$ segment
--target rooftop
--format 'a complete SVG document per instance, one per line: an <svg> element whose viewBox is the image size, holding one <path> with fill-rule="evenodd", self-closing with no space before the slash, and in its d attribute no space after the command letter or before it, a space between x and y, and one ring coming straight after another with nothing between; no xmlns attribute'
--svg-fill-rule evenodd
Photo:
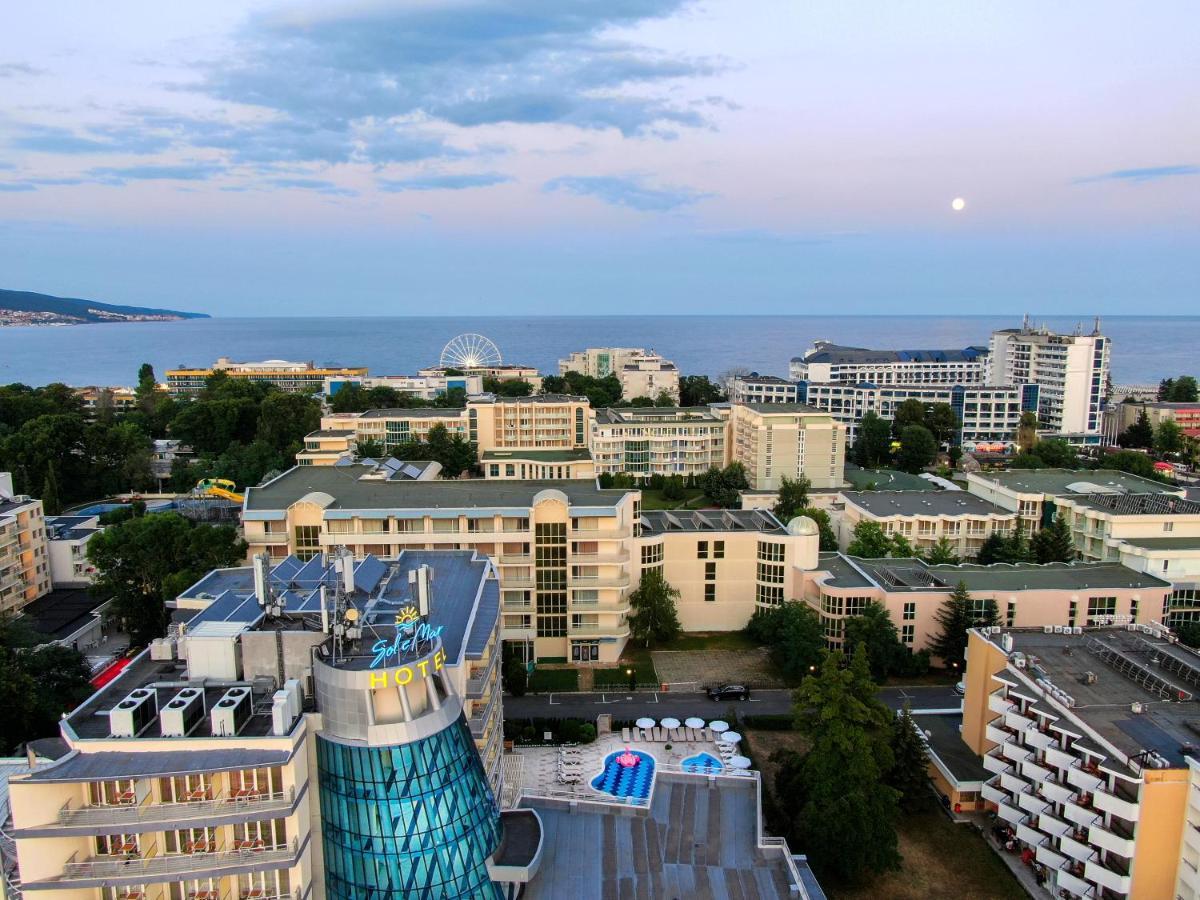
<svg viewBox="0 0 1200 900"><path fill-rule="evenodd" d="M1166 551L1177 551L1200 550L1200 536L1192 537L1130 538L1122 538L1123 543L1149 550Z"/></svg>
<svg viewBox="0 0 1200 900"><path fill-rule="evenodd" d="M591 460L591 452L586 449L578 449L570 450L493 450L485 451L482 457L483 461L526 460L540 462L565 462Z"/></svg>
<svg viewBox="0 0 1200 900"><path fill-rule="evenodd" d="M987 348L973 346L958 350L877 350L844 346L817 341L813 348L802 357L792 357L793 362L845 364L879 363L975 361L984 359L988 353Z"/></svg>
<svg viewBox="0 0 1200 900"><path fill-rule="evenodd" d="M1039 630L1005 630L1013 639L1013 651L1025 654L1026 668L1019 670L1031 679L1044 678L1073 699L1072 713L1129 758L1151 750L1165 757L1174 766L1186 766L1183 749L1200 741L1195 725L1198 717L1194 700L1178 701L1179 690L1191 697L1200 681L1200 656L1178 644L1172 644L1145 629L1086 628L1081 635L1046 634ZM1141 712L1134 712L1133 704L1140 704Z"/></svg>
<svg viewBox="0 0 1200 900"><path fill-rule="evenodd" d="M777 376L767 375L763 375L756 372L751 372L750 374L736 378L737 381L749 384L766 384L794 386L795 382Z"/></svg>
<svg viewBox="0 0 1200 900"><path fill-rule="evenodd" d="M309 438L333 438L354 437L356 433L353 429L320 429L309 433L304 437Z"/></svg>
<svg viewBox="0 0 1200 900"><path fill-rule="evenodd" d="M69 637L94 618L95 611L109 600L105 597L96 597L86 588L58 588L26 605L22 610L22 619L48 641L61 640Z"/></svg>
<svg viewBox="0 0 1200 900"><path fill-rule="evenodd" d="M661 510L645 511L641 513L643 535L650 536L674 532L710 532L754 531L773 534L786 534L786 527L768 510Z"/></svg>
<svg viewBox="0 0 1200 900"><path fill-rule="evenodd" d="M98 526L98 516L49 516L45 518L47 536L48 540L58 540L71 541L84 539L102 530Z"/></svg>
<svg viewBox="0 0 1200 900"><path fill-rule="evenodd" d="M1063 499L1068 499L1077 504L1114 515L1187 515L1200 516L1200 502L1179 497L1173 494L1155 493L1084 493L1064 495Z"/></svg>
<svg viewBox="0 0 1200 900"><path fill-rule="evenodd" d="M875 490L898 491L934 491L938 489L935 484L918 476L896 470L886 469L864 469L846 462L844 473L844 477L857 490L865 490L868 485L873 485Z"/></svg>
<svg viewBox="0 0 1200 900"><path fill-rule="evenodd" d="M529 509L538 494L544 491L556 491L566 495L571 506L616 507L629 492L621 489L604 490L587 480L561 481L532 481L469 479L463 480L407 480L401 481L359 480L372 467L356 464L341 466L296 466L263 486L247 488L244 511L252 518L254 513L282 511L309 495L327 510L446 509L498 508Z"/></svg>
<svg viewBox="0 0 1200 900"><path fill-rule="evenodd" d="M789 873L781 855L765 857L756 846L758 804L754 780L722 778L714 789L701 777L670 778L659 773L648 815L632 815L584 803L571 810L549 801L525 800L524 806L537 809L544 826L543 855L539 870L522 895L527 900L608 900L612 898L787 898L797 896L789 893Z"/></svg>
<svg viewBox="0 0 1200 900"><path fill-rule="evenodd" d="M589 403L587 396L551 393L537 394L516 397L500 396L493 393L484 393L471 396L469 404L491 403L508 404L552 404L557 405L571 403Z"/></svg>
<svg viewBox="0 0 1200 900"><path fill-rule="evenodd" d="M842 495L846 501L878 517L895 516L977 516L992 515L1010 517L1013 513L965 491L918 491L891 490L887 491L843 491Z"/></svg>
<svg viewBox="0 0 1200 900"><path fill-rule="evenodd" d="M421 407L417 408L404 408L372 409L358 414L357 418L368 419L418 419L437 418L458 419L464 415L464 410L460 408Z"/></svg>
<svg viewBox="0 0 1200 900"><path fill-rule="evenodd" d="M829 412L808 404L798 403L742 403L735 404L759 413L780 415L789 414L811 414L829 417Z"/></svg>
<svg viewBox="0 0 1200 900"><path fill-rule="evenodd" d="M1045 469L1012 469L1002 472L987 472L973 473L973 477L992 482L1010 490L1022 493L1057 495L1087 493L1178 493L1179 489L1162 483L1120 471L1104 469L1090 470L1079 470L1049 468Z"/></svg>
<svg viewBox="0 0 1200 900"><path fill-rule="evenodd" d="M962 740L961 729L963 718L962 713L924 713L917 711L913 713L915 723L925 736L929 748L958 782L981 782L990 779L991 773L983 766L979 756Z"/></svg>
<svg viewBox="0 0 1200 900"><path fill-rule="evenodd" d="M650 407L628 408L603 408L596 410L596 420L598 424L615 424L619 423L640 424L654 422L672 423L686 421L703 421L719 423L724 420L707 406L694 406L692 407Z"/></svg>

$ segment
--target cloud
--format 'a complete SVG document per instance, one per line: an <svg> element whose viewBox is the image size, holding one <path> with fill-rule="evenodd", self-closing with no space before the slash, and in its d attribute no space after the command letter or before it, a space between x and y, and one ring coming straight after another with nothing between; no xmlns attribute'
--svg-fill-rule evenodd
<svg viewBox="0 0 1200 900"><path fill-rule="evenodd" d="M1080 184L1110 181L1146 182L1167 178L1200 174L1200 166L1182 164L1154 167L1117 170L1104 174L1077 179L1074 183Z"/></svg>
<svg viewBox="0 0 1200 900"><path fill-rule="evenodd" d="M477 173L473 174L451 174L418 176L405 179L379 179L377 183L381 190L389 192L449 190L459 190L492 186L513 181L512 177L498 173Z"/></svg>
<svg viewBox="0 0 1200 900"><path fill-rule="evenodd" d="M625 207L644 212L665 212L693 204L713 195L696 191L690 188L674 186L652 187L646 185L640 177L632 176L562 176L546 183L542 189L548 192L561 191L576 195L593 197L611 205Z"/></svg>
<svg viewBox="0 0 1200 900"><path fill-rule="evenodd" d="M94 180L107 184L118 185L123 184L128 180L168 180L201 181L206 180L225 171L225 166L211 162L195 162L176 164L152 164L121 167L98 167L88 170L87 175Z"/></svg>
<svg viewBox="0 0 1200 900"><path fill-rule="evenodd" d="M338 186L335 182L322 179L295 177L280 177L269 179L267 183L280 188L309 190L329 195L352 197L357 195L356 191Z"/></svg>
<svg viewBox="0 0 1200 900"><path fill-rule="evenodd" d="M22 132L8 142L10 146L16 149L42 153L59 154L127 153L136 154L153 154L166 149L172 143L166 136L150 133L139 127L95 127L87 129L85 134L80 134L71 129L54 126L36 125L25 125Z"/></svg>
<svg viewBox="0 0 1200 900"><path fill-rule="evenodd" d="M45 70L34 67L24 63L0 63L0 78L34 77L46 74Z"/></svg>
<svg viewBox="0 0 1200 900"><path fill-rule="evenodd" d="M28 182L0 182L0 192L26 192L36 190L36 186Z"/></svg>

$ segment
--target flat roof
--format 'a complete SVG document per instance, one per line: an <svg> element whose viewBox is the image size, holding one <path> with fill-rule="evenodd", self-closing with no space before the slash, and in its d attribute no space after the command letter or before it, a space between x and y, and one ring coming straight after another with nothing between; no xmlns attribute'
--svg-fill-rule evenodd
<svg viewBox="0 0 1200 900"><path fill-rule="evenodd" d="M332 499L326 510L441 509L469 509L475 507L528 509L539 492L550 490L564 493L572 506L616 507L630 491L622 489L601 489L589 480L541 481L472 479L415 481L360 480L360 476L368 473L375 467L353 464L342 466L296 466L261 487L251 487L246 490L244 508L247 512L282 511L310 494L328 494Z"/></svg>
<svg viewBox="0 0 1200 900"><path fill-rule="evenodd" d="M1123 543L1149 550L1171 551L1176 550L1200 550L1200 536L1194 537L1144 538L1122 538Z"/></svg>
<svg viewBox="0 0 1200 900"><path fill-rule="evenodd" d="M1200 516L1200 502L1179 497L1173 494L1155 493L1084 493L1063 495L1063 499L1071 500L1077 504L1114 515L1189 515Z"/></svg>
<svg viewBox="0 0 1200 900"><path fill-rule="evenodd" d="M1130 493L1179 493L1179 488L1117 470L1105 469L1088 470L1076 469L1047 468L1043 469L1012 469L1001 472L980 472L971 474L1019 493L1038 493L1056 495L1087 493L1102 491ZM1079 485L1090 485L1092 489L1085 489Z"/></svg>
<svg viewBox="0 0 1200 900"><path fill-rule="evenodd" d="M596 410L596 421L601 424L657 422L674 422L705 421L715 423L722 423L724 419L707 406L693 406L691 407L649 407L601 408Z"/></svg>
<svg viewBox="0 0 1200 900"><path fill-rule="evenodd" d="M886 469L864 469L856 465L847 463L844 469L844 478L858 490L863 490L872 484L876 490L897 491L922 491L926 492L939 490L936 484L918 476L896 470Z"/></svg>
<svg viewBox="0 0 1200 900"><path fill-rule="evenodd" d="M306 434L305 438L329 438L352 437L357 433L352 429L320 429Z"/></svg>
<svg viewBox="0 0 1200 900"><path fill-rule="evenodd" d="M764 403L753 402L733 404L744 407L763 414L813 414L825 416L831 416L830 412L809 404L785 402L779 403Z"/></svg>
<svg viewBox="0 0 1200 900"><path fill-rule="evenodd" d="M86 588L57 588L28 604L21 611L22 620L27 622L34 630L48 640L59 640L67 638L93 619L95 611L109 601L107 597L96 597Z"/></svg>
<svg viewBox="0 0 1200 900"><path fill-rule="evenodd" d="M786 534L786 528L770 510L649 510L641 512L643 536L680 532L719 532L754 531L770 534Z"/></svg>
<svg viewBox="0 0 1200 900"><path fill-rule="evenodd" d="M526 460L541 462L565 462L591 460L591 452L586 449L564 449L560 450L486 450L481 458L485 461Z"/></svg>
<svg viewBox="0 0 1200 900"><path fill-rule="evenodd" d="M879 517L894 516L975 516L992 515L1009 517L1015 513L964 491L914 491L897 490L893 491L844 491L841 495L846 501Z"/></svg>
<svg viewBox="0 0 1200 900"><path fill-rule="evenodd" d="M918 362L923 363L959 361L969 362L980 361L988 355L988 348L980 346L970 346L962 349L940 350L882 350L845 346L818 341L803 357L792 357L792 362L845 364Z"/></svg>
<svg viewBox="0 0 1200 900"><path fill-rule="evenodd" d="M420 408L405 408L371 409L358 414L359 419L377 419L381 418L402 419L447 418L462 418L465 414L465 408L418 407Z"/></svg>
<svg viewBox="0 0 1200 900"><path fill-rule="evenodd" d="M718 778L711 787L705 778L688 776L670 777L659 772L650 808L645 814L583 803L570 810L553 802L527 798L521 806L536 809L544 824L543 854L538 872L525 888L523 900L614 900L618 898L754 898L764 900L795 897L790 892L788 868L781 854L765 856L756 845L759 812L756 785L752 779Z"/></svg>
<svg viewBox="0 0 1200 900"><path fill-rule="evenodd" d="M980 757L963 741L961 733L963 713L924 713L916 709L912 713L913 720L925 736L930 752L935 754L958 782L981 782L989 779L992 775L982 764Z"/></svg>
<svg viewBox="0 0 1200 900"><path fill-rule="evenodd" d="M581 395L576 395L553 393L533 394L525 396L505 396L486 392L471 396L469 403L474 404L482 403L495 404L526 404L530 403L547 404L582 403L590 403L588 397Z"/></svg>
<svg viewBox="0 0 1200 900"><path fill-rule="evenodd" d="M1029 679L1044 677L1075 700L1070 712L1129 758L1151 749L1167 758L1173 766L1187 766L1181 748L1197 744L1199 735L1190 726L1197 721L1196 701L1169 700L1130 677L1145 668L1170 685L1166 693L1176 698L1175 688L1200 694L1197 684L1180 675L1176 667L1200 680L1200 655L1139 630L1129 631L1122 627L1086 628L1081 635L1046 634L1039 630L1007 629L1002 633L1013 636L1013 651L1026 654L1026 668L1021 670ZM1128 675L1095 651L1102 649L1128 667ZM1133 712L1132 704L1140 703L1142 712ZM991 635L998 644L999 635Z"/></svg>

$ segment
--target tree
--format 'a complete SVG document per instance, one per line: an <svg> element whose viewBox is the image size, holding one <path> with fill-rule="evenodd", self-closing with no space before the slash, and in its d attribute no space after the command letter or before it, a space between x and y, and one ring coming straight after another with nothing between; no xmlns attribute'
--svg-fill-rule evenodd
<svg viewBox="0 0 1200 900"><path fill-rule="evenodd" d="M1174 383L1174 378L1165 378L1160 381L1156 398L1159 401L1169 401Z"/></svg>
<svg viewBox="0 0 1200 900"><path fill-rule="evenodd" d="M916 556L915 551L910 541L903 534L897 533L891 536L891 545L890 556L896 558L912 558Z"/></svg>
<svg viewBox="0 0 1200 900"><path fill-rule="evenodd" d="M986 599L978 610L976 602L972 597L965 582L960 581L947 599L943 603L936 614L939 630L930 643L930 649L934 655L940 657L945 668L953 668L960 672L964 671L968 632L972 628L994 625L998 618L995 600Z"/></svg>
<svg viewBox="0 0 1200 900"><path fill-rule="evenodd" d="M852 450L853 458L856 464L863 468L877 468L886 464L890 458L891 448L891 432L889 424L872 411L867 411L859 422Z"/></svg>
<svg viewBox="0 0 1200 900"><path fill-rule="evenodd" d="M991 565L1000 561L1005 552L1005 539L1001 533L993 531L984 541L976 557L976 562L983 565Z"/></svg>
<svg viewBox="0 0 1200 900"><path fill-rule="evenodd" d="M680 475L671 475L663 480L662 495L664 499L671 500L683 500L686 496L686 490L684 480Z"/></svg>
<svg viewBox="0 0 1200 900"><path fill-rule="evenodd" d="M529 382L519 379L501 379L484 376L483 381L483 388L485 392L492 393L504 397L525 397L533 394L533 386Z"/></svg>
<svg viewBox="0 0 1200 900"><path fill-rule="evenodd" d="M152 365L144 362L139 368L137 378L137 385L135 389L135 401L138 408L145 414L150 414L153 410L158 393L156 376Z"/></svg>
<svg viewBox="0 0 1200 900"><path fill-rule="evenodd" d="M737 508L740 501L739 493L749 488L749 483L744 466L737 461L722 469L712 468L699 477L699 485L711 501L716 505L723 508Z"/></svg>
<svg viewBox="0 0 1200 900"><path fill-rule="evenodd" d="M1171 627L1183 644L1193 648L1200 648L1200 621L1185 621L1172 624Z"/></svg>
<svg viewBox="0 0 1200 900"><path fill-rule="evenodd" d="M871 675L874 681L881 682L889 676L902 670L908 651L899 638L897 630L886 608L878 602L871 601L864 608L862 614L846 619L844 625L844 647L865 647Z"/></svg>
<svg viewBox="0 0 1200 900"><path fill-rule="evenodd" d="M164 602L214 568L228 567L244 559L246 546L233 527L197 524L174 513L163 513L134 518L113 526L94 536L88 544L88 559L97 569L96 589L113 596L112 611L123 621L134 645L143 645L164 634L168 618Z"/></svg>
<svg viewBox="0 0 1200 900"><path fill-rule="evenodd" d="M1019 518L1013 531L1004 538L998 562L1011 563L1033 562L1034 558L1033 550L1025 536L1023 523Z"/></svg>
<svg viewBox="0 0 1200 900"><path fill-rule="evenodd" d="M961 424L959 419L950 405L946 403L933 403L926 414L925 426L932 433L939 444L947 444L956 443L960 433Z"/></svg>
<svg viewBox="0 0 1200 900"><path fill-rule="evenodd" d="M72 710L92 693L89 668L83 655L73 648L39 643L43 639L19 619L0 615L0 705L5 713L0 722L0 753L13 756L26 741L57 734L60 715Z"/></svg>
<svg viewBox="0 0 1200 900"><path fill-rule="evenodd" d="M900 470L914 474L918 474L935 460L937 453L937 443L932 433L926 428L920 425L908 425L900 433L901 446L896 458L896 465Z"/></svg>
<svg viewBox="0 0 1200 900"><path fill-rule="evenodd" d="M1184 437L1182 428L1172 419L1163 419L1159 424L1155 432L1154 441L1154 450L1160 454L1177 454L1183 449Z"/></svg>
<svg viewBox="0 0 1200 900"><path fill-rule="evenodd" d="M910 557L914 555L913 549L909 541L901 535L888 535L879 523L865 519L859 521L854 528L851 541L846 551L848 555L862 558L875 559L889 557Z"/></svg>
<svg viewBox="0 0 1200 900"><path fill-rule="evenodd" d="M380 459L385 456L386 451L382 442L372 439L357 440L356 447L356 451L358 458Z"/></svg>
<svg viewBox="0 0 1200 900"><path fill-rule="evenodd" d="M631 611L628 617L631 638L649 647L656 642L668 642L678 636L681 630L675 602L681 593L664 579L660 567L643 570L638 586L629 596Z"/></svg>
<svg viewBox="0 0 1200 900"><path fill-rule="evenodd" d="M961 561L955 550L954 546L947 537L943 536L931 547L920 555L930 565L939 565L943 564L956 565Z"/></svg>
<svg viewBox="0 0 1200 900"><path fill-rule="evenodd" d="M442 478L455 478L475 468L477 463L476 445L458 435L451 435L444 425L440 423L431 427L424 441L414 440L392 446L390 454L405 460L434 460L442 465Z"/></svg>
<svg viewBox="0 0 1200 900"><path fill-rule="evenodd" d="M528 672L526 666L514 652L506 646L503 651L502 668L501 673L502 677L503 689L514 697L521 697L526 693L528 682Z"/></svg>
<svg viewBox="0 0 1200 900"><path fill-rule="evenodd" d="M814 671L825 653L825 638L819 615L806 602L788 601L776 606L757 608L748 622L746 632L751 639L767 648L772 662L788 683L795 684Z"/></svg>
<svg viewBox="0 0 1200 900"><path fill-rule="evenodd" d="M1055 468L1067 468L1072 469L1078 467L1078 455L1076 449L1064 440L1055 438L1039 441L1034 448L1034 453L1047 466Z"/></svg>
<svg viewBox="0 0 1200 900"><path fill-rule="evenodd" d="M901 711L891 722L890 744L893 760L885 782L898 792L900 805L907 812L916 812L928 805L930 796L928 769L928 758L925 741L912 717L910 704L906 702Z"/></svg>
<svg viewBox="0 0 1200 900"><path fill-rule="evenodd" d="M832 527L829 513L825 510L811 507L800 510L799 515L810 518L817 524L819 533L819 551L824 552L834 552L838 550L838 543L836 535Z"/></svg>
<svg viewBox="0 0 1200 900"><path fill-rule="evenodd" d="M1036 562L1043 564L1055 562L1070 562L1077 558L1072 534L1065 516L1057 515L1051 522L1034 536L1031 542L1031 549Z"/></svg>
<svg viewBox="0 0 1200 900"><path fill-rule="evenodd" d="M808 506L808 492L811 486L811 480L806 476L800 475L795 481L783 475L779 490L777 500L773 508L774 515L785 524L798 515Z"/></svg>
<svg viewBox="0 0 1200 900"><path fill-rule="evenodd" d="M1165 398L1168 402L1194 403L1200 399L1200 391L1195 377L1186 375L1173 379L1167 379L1171 382L1168 394Z"/></svg>
<svg viewBox="0 0 1200 900"><path fill-rule="evenodd" d="M1148 455L1131 450L1122 450L1104 457L1104 465L1110 468L1151 479L1162 480L1157 474L1154 468L1153 461Z"/></svg>
<svg viewBox="0 0 1200 900"><path fill-rule="evenodd" d="M1027 453L1032 451L1037 442L1038 419L1035 413L1031 411L1026 411L1021 414L1016 437L1017 445L1022 452Z"/></svg>
<svg viewBox="0 0 1200 900"><path fill-rule="evenodd" d="M658 392L654 398L654 407L667 408L674 407L676 403L675 399L669 390L663 389Z"/></svg>
<svg viewBox="0 0 1200 900"><path fill-rule="evenodd" d="M1116 438L1118 443L1122 448L1148 449L1152 447L1154 442L1154 430L1149 418L1147 411L1144 407L1139 410L1138 418Z"/></svg>
<svg viewBox="0 0 1200 900"><path fill-rule="evenodd" d="M719 386L711 381L708 376L700 375L692 375L680 377L680 391L679 406L684 407L696 407L724 401L727 397L722 392Z"/></svg>
<svg viewBox="0 0 1200 900"><path fill-rule="evenodd" d="M47 467L45 480L43 486L41 496L44 513L48 515L58 515L62 509L54 463L50 461Z"/></svg>
<svg viewBox="0 0 1200 900"><path fill-rule="evenodd" d="M905 428L915 425L925 427L927 422L927 411L925 405L920 399L910 398L905 400L896 407L893 414L892 427L893 434L899 437Z"/></svg>
<svg viewBox="0 0 1200 900"><path fill-rule="evenodd" d="M320 428L321 413L319 404L311 398L300 394L280 392L269 393L261 402L255 438L286 456L292 457L302 448L304 436Z"/></svg>
<svg viewBox="0 0 1200 900"><path fill-rule="evenodd" d="M890 713L878 700L870 680L865 648L858 648L848 668L840 651L827 654L817 676L805 680L796 694L795 718L797 727L808 739L811 746L801 765L790 798L791 835L796 839L794 850L805 853L821 874L849 884L900 866L895 827L900 793L883 780L894 764L889 738Z"/></svg>
<svg viewBox="0 0 1200 900"><path fill-rule="evenodd" d="M1020 452L1013 457L1010 461L1010 469L1017 470L1019 469L1030 470L1046 468L1046 464L1036 452Z"/></svg>

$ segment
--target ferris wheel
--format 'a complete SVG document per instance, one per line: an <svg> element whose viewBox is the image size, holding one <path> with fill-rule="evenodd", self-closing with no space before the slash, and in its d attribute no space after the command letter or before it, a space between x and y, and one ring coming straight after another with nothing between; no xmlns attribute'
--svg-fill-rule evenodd
<svg viewBox="0 0 1200 900"><path fill-rule="evenodd" d="M446 344L441 353L439 364L443 368L468 369L497 367L501 364L501 355L497 346L485 336L474 333L465 333L455 337Z"/></svg>

